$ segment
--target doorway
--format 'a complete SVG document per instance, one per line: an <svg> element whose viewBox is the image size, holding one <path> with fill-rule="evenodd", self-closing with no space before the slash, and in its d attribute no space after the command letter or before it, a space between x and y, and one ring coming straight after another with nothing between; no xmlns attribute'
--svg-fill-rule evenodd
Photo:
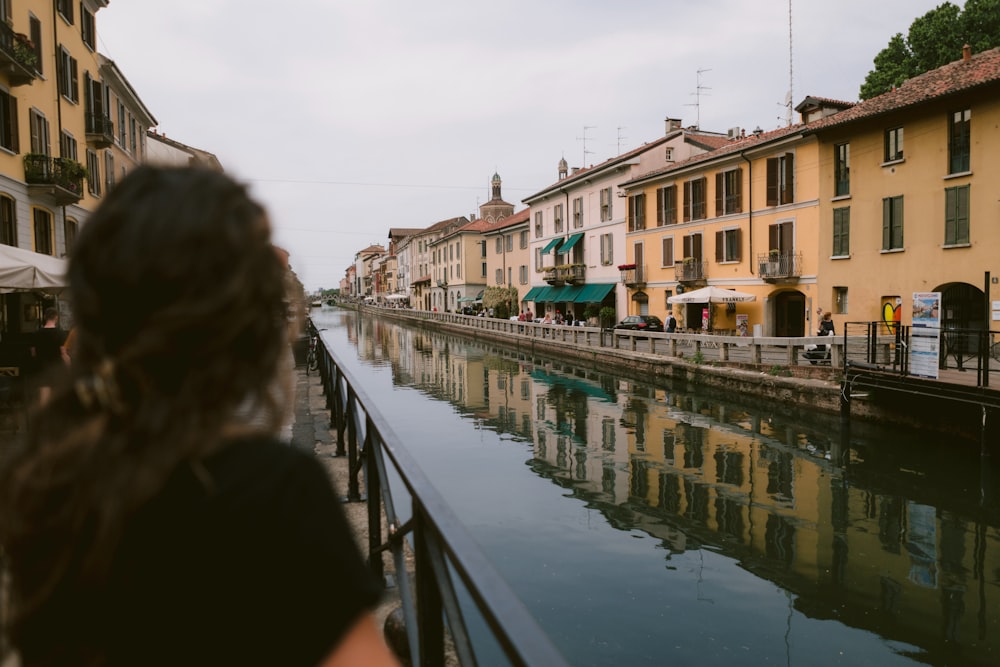
<svg viewBox="0 0 1000 667"><path fill-rule="evenodd" d="M777 294L774 299L774 336L781 337L800 337L805 335L805 296L799 291L788 291Z"/></svg>

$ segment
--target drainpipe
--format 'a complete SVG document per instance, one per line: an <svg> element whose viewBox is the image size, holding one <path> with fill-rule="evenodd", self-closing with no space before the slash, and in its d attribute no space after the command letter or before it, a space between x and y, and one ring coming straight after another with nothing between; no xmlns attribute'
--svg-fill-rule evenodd
<svg viewBox="0 0 1000 667"><path fill-rule="evenodd" d="M753 256L753 229L752 194L752 161L745 156L745 151L741 151L739 156L748 163L748 229L749 245L748 250L750 262L750 273L754 274L753 267L755 263Z"/></svg>

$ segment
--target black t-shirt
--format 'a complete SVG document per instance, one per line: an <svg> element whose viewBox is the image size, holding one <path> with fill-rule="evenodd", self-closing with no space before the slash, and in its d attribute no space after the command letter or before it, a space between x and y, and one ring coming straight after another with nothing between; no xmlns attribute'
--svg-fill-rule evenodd
<svg viewBox="0 0 1000 667"><path fill-rule="evenodd" d="M132 517L115 559L110 586L60 606L45 637L38 637L51 650L64 641L66 647L89 645L95 654L108 656L107 666L162 665L251 665L314 666L330 653L364 611L376 605L382 588L364 564L325 469L310 455L267 438L237 442L205 461L202 467L184 465L171 477L164 490ZM72 664L75 659L33 662L27 645L22 653L25 667L35 664Z"/></svg>
<svg viewBox="0 0 1000 667"><path fill-rule="evenodd" d="M39 370L44 370L56 363L62 361L61 347L65 341L66 333L57 327L43 327L35 333L33 342L35 363Z"/></svg>

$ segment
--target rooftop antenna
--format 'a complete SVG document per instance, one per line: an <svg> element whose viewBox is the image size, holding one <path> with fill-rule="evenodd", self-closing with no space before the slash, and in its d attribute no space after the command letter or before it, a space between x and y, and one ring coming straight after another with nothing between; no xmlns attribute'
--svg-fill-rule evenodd
<svg viewBox="0 0 1000 667"><path fill-rule="evenodd" d="M617 154L620 155L622 154L622 144L627 138L622 134L622 130L627 128L623 126L619 126L617 129Z"/></svg>
<svg viewBox="0 0 1000 667"><path fill-rule="evenodd" d="M701 75L705 72L711 71L711 68L704 68L696 70L697 78L696 90L693 94L696 98L696 102L693 104L687 104L686 106L696 106L696 117L695 130L700 129L700 98L703 90L711 90L711 87L703 86L701 82Z"/></svg>
<svg viewBox="0 0 1000 667"><path fill-rule="evenodd" d="M588 151L586 147L587 138L587 131L590 129L595 129L597 126L583 126L583 136L576 138L582 141L583 151L583 160L581 168L585 168L587 163L587 154L593 154L593 151Z"/></svg>
<svg viewBox="0 0 1000 667"><path fill-rule="evenodd" d="M789 85L788 94L786 98L787 114L787 124L791 127L793 116L793 53L792 10L792 0L788 0L788 14L789 26L788 30L789 38Z"/></svg>

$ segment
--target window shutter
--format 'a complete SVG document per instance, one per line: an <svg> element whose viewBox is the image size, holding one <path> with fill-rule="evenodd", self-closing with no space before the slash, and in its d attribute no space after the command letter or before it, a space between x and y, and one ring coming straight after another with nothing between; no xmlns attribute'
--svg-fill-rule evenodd
<svg viewBox="0 0 1000 667"><path fill-rule="evenodd" d="M670 266L674 264L673 253L673 237L669 237L662 240L663 262L663 266Z"/></svg>
<svg viewBox="0 0 1000 667"><path fill-rule="evenodd" d="M676 209L677 204L676 199L676 185L670 185L666 191L666 224L675 224L677 220Z"/></svg>
<svg viewBox="0 0 1000 667"><path fill-rule="evenodd" d="M702 246L702 234L693 234L692 237L692 255L695 259L700 261L703 257Z"/></svg>
<svg viewBox="0 0 1000 667"><path fill-rule="evenodd" d="M741 253L742 249L742 228L737 228L734 232L735 242L734 255L732 259L736 261L742 261Z"/></svg>
<svg viewBox="0 0 1000 667"><path fill-rule="evenodd" d="M12 135L11 148L14 153L20 153L19 140L18 115L17 108L17 98L11 95L9 96L10 124Z"/></svg>
<svg viewBox="0 0 1000 667"><path fill-rule="evenodd" d="M957 200L957 188L946 188L945 192L946 196L945 237L944 244L952 244L956 242L957 236L957 231L958 213L956 204Z"/></svg>
<svg viewBox="0 0 1000 667"><path fill-rule="evenodd" d="M778 203L778 158L769 158L766 163L766 206L776 206Z"/></svg>
<svg viewBox="0 0 1000 667"><path fill-rule="evenodd" d="M721 171L715 174L715 216L718 217L723 215L725 211L724 206L724 175Z"/></svg>
<svg viewBox="0 0 1000 667"><path fill-rule="evenodd" d="M790 203L794 202L794 153L788 153L785 155L784 168L784 189L781 195L781 203Z"/></svg>
<svg viewBox="0 0 1000 667"><path fill-rule="evenodd" d="M692 252L692 235L687 235L683 237L683 257L686 258L693 257Z"/></svg>
<svg viewBox="0 0 1000 667"><path fill-rule="evenodd" d="M725 242L725 235L724 231L717 231L715 234L715 258L716 262L723 262L725 259L725 250L724 246Z"/></svg>
<svg viewBox="0 0 1000 667"><path fill-rule="evenodd" d="M683 206L684 209L683 216L684 223L691 220L691 198L692 182L689 181L684 183Z"/></svg>
<svg viewBox="0 0 1000 667"><path fill-rule="evenodd" d="M883 238L882 243L882 250L888 250L891 246L890 230L891 208L891 198L885 198L883 201L883 225L882 234Z"/></svg>
<svg viewBox="0 0 1000 667"><path fill-rule="evenodd" d="M768 250L780 250L780 225L775 224L769 226L769 239Z"/></svg>
<svg viewBox="0 0 1000 667"><path fill-rule="evenodd" d="M735 199L735 206L734 213L742 213L742 168L737 168L735 171L735 185L733 194Z"/></svg>

